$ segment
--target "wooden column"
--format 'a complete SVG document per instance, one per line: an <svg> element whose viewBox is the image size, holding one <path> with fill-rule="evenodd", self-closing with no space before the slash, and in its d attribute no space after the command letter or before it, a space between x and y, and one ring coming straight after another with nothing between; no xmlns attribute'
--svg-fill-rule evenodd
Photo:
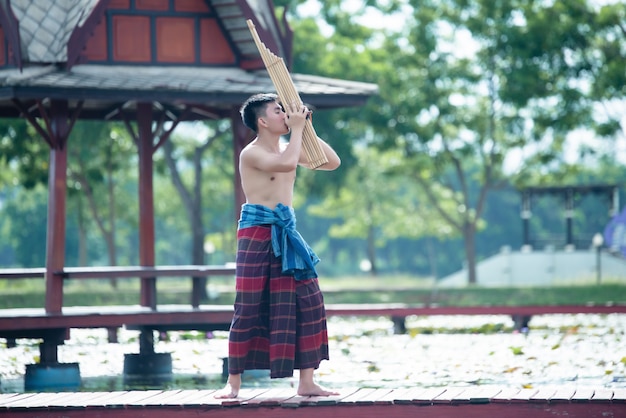
<svg viewBox="0 0 626 418"><path fill-rule="evenodd" d="M153 138L152 126L152 103L137 103L137 110L139 168L139 251L140 265L150 267L155 266L155 256L154 209L153 186ZM156 309L157 300L156 295L156 278L143 278L141 284L141 305Z"/></svg>
<svg viewBox="0 0 626 418"><path fill-rule="evenodd" d="M51 104L49 119L50 160L49 175L46 245L46 266L45 279L46 291L45 308L47 313L61 313L63 302L63 278L53 273L63 270L65 258L66 218L66 191L67 169L67 151L66 144L69 133L68 117L69 113L67 101L53 100Z"/></svg>

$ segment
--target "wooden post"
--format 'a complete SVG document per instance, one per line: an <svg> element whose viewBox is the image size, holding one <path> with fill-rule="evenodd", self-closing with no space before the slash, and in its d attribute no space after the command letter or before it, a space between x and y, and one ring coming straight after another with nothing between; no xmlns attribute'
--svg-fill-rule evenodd
<svg viewBox="0 0 626 418"><path fill-rule="evenodd" d="M154 227L153 174L153 143L152 120L152 103L137 103L138 140L139 166L139 260L141 266L151 267L155 265L155 253L154 244L155 240ZM156 278L141 278L141 305L155 309L157 304L156 289Z"/></svg>
<svg viewBox="0 0 626 418"><path fill-rule="evenodd" d="M45 308L47 313L61 313L63 302L63 278L54 272L63 270L65 257L66 207L67 155L66 144L69 134L68 115L69 111L67 101L53 100L51 104L49 123L50 127L49 138L51 143L48 188L48 210L46 244L46 266L45 279L46 289Z"/></svg>

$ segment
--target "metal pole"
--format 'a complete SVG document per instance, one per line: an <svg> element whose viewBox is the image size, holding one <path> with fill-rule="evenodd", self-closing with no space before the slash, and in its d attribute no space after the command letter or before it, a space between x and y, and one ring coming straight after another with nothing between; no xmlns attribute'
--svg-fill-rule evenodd
<svg viewBox="0 0 626 418"><path fill-rule="evenodd" d="M603 246L604 242L603 237L601 233L596 233L592 239L592 246L596 248L596 268L597 284L601 284L601 250Z"/></svg>
<svg viewBox="0 0 626 418"><path fill-rule="evenodd" d="M599 285L601 282L602 271L601 260L601 246L598 246L597 249L597 284Z"/></svg>

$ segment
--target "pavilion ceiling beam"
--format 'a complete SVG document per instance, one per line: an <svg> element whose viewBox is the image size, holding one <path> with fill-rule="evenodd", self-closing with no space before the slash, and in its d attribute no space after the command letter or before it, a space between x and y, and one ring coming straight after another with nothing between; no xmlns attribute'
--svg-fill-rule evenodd
<svg viewBox="0 0 626 418"><path fill-rule="evenodd" d="M34 127L37 132L48 144L52 148L54 147L53 142L49 134L39 123L36 118L26 106L22 102L17 99L11 99L14 104L21 112L23 117Z"/></svg>
<svg viewBox="0 0 626 418"><path fill-rule="evenodd" d="M138 134L133 127L128 116L123 110L124 109L118 109L118 112L127 130L134 142L137 147L139 138Z"/></svg>
<svg viewBox="0 0 626 418"><path fill-rule="evenodd" d="M154 147L153 152L156 152L162 145L166 141L167 141L175 129L181 121L191 114L191 110L189 107L185 107L180 115L176 119L171 120L172 124L169 129L163 132L159 135L159 139L157 143ZM161 125L164 126L164 119ZM165 113L162 114L165 115Z"/></svg>
<svg viewBox="0 0 626 418"><path fill-rule="evenodd" d="M53 128L50 115L46 109L46 105L50 101L47 99L36 100L35 104L28 108L24 103L17 99L12 99L12 101L19 110L23 116L46 142L51 148L60 149L64 148L67 138L63 138L57 135ZM68 132L71 131L84 105L84 100L78 102L76 107L68 119ZM45 129L38 120L38 117L44 121Z"/></svg>

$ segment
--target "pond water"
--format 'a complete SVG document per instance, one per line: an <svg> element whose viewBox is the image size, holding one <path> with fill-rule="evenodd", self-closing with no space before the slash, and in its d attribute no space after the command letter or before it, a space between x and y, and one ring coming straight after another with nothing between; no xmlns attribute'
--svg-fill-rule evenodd
<svg viewBox="0 0 626 418"><path fill-rule="evenodd" d="M407 317L408 334L394 335L392 322L385 318L329 318L330 361L323 361L316 375L318 382L330 388L365 387L388 388L479 385L494 385L504 387L544 387L548 386L626 388L626 315L549 315L532 317L528 332L512 332L513 322L508 316L467 316ZM138 332L120 329L118 344L108 344L106 330L72 330L71 339L59 348L59 361L66 363L79 362L83 391L101 391L146 388L125 386L122 378L124 354L138 352ZM174 372L172 380L160 386L164 389L216 389L222 387L222 358L227 357L227 332L215 332L208 335L193 332L169 333L169 340L156 343L155 352L171 352ZM16 348L6 348L6 342L0 339L0 392L22 392L25 365L38 362L38 340L19 340ZM244 374L244 386L289 387L297 385L297 372L294 378L269 380L266 370Z"/></svg>

